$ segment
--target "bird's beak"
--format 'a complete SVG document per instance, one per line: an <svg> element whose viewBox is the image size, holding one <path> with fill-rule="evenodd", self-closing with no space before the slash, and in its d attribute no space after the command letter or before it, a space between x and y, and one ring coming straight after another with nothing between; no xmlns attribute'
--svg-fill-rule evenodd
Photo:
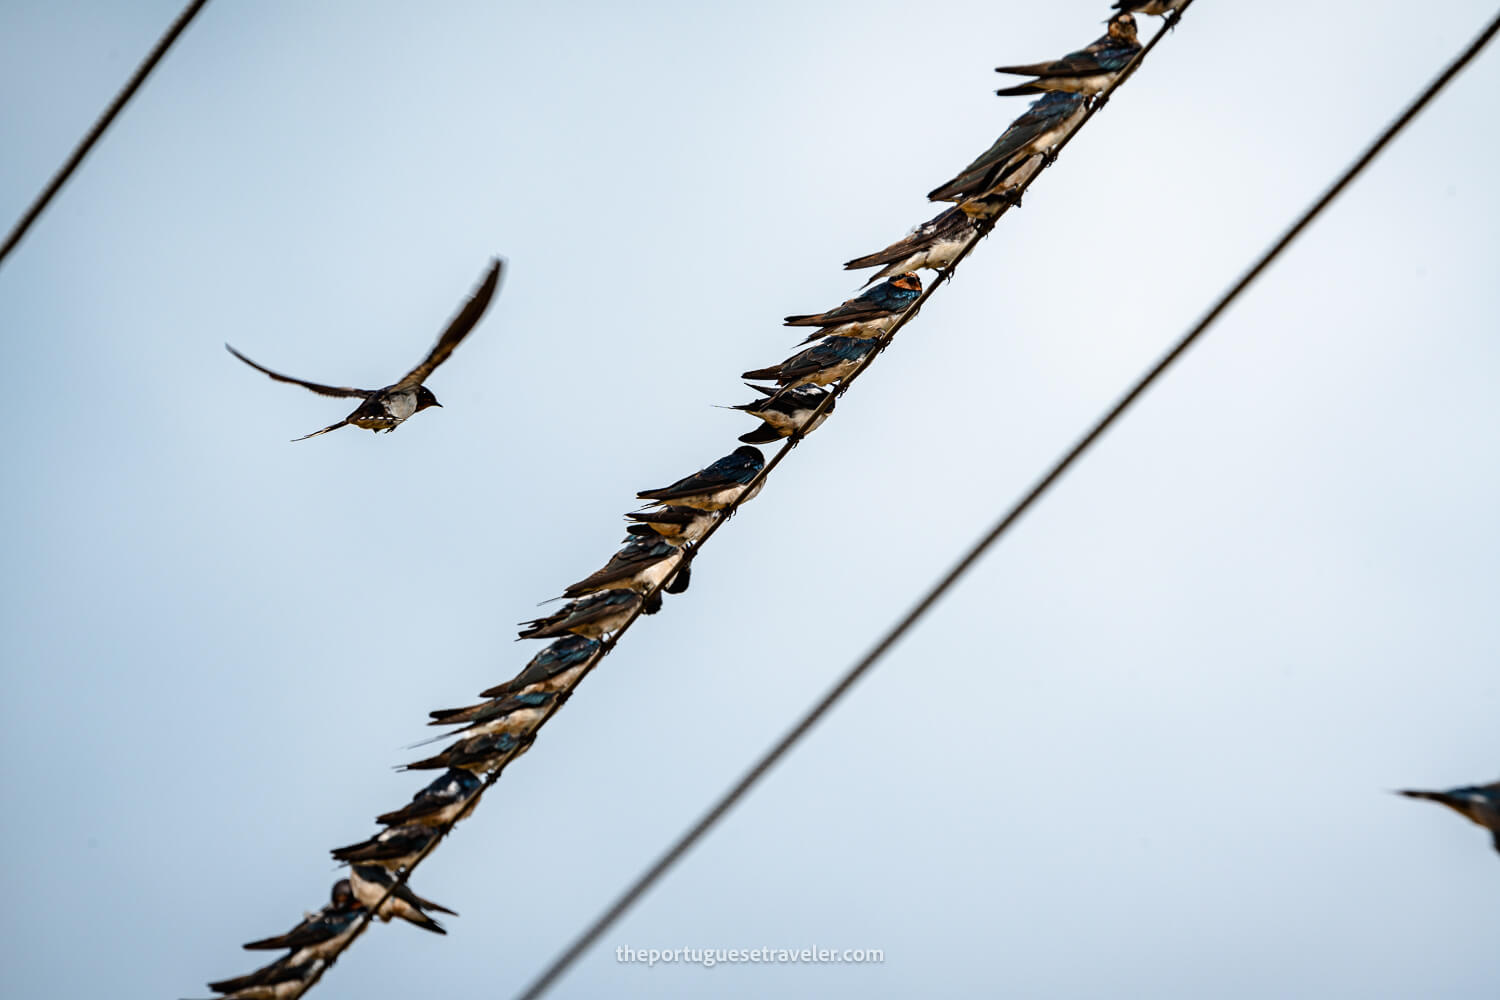
<svg viewBox="0 0 1500 1000"><path fill-rule="evenodd" d="M443 404L435 401L429 405L440 408L443 408Z"/></svg>

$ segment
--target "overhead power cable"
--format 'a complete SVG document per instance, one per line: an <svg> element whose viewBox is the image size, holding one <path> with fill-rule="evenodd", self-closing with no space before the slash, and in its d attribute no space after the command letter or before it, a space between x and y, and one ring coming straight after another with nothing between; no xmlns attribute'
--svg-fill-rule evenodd
<svg viewBox="0 0 1500 1000"><path fill-rule="evenodd" d="M57 193L67 181L176 40L209 0L193 0L181 12L122 89L79 143L69 158L57 172L8 234L0 248L0 266L20 242Z"/></svg>
<svg viewBox="0 0 1500 1000"><path fill-rule="evenodd" d="M1300 218L1287 229L1189 331L1183 336L1058 459L900 620L808 710L730 788L649 867L622 891L519 996L520 1000L535 1000L545 994L574 963L700 840L871 670L885 655L1154 384L1196 343L1226 310L1261 275L1492 39L1500 28L1499 13L1468 47L1395 119Z"/></svg>
<svg viewBox="0 0 1500 1000"><path fill-rule="evenodd" d="M999 216L985 220L965 248L926 286L920 296L900 314L859 365L836 386L766 464L734 502L725 507L699 540L691 544L684 558L685 566L770 474L849 387L890 344L895 335L918 313L921 307L996 224ZM373 906L368 906L351 934L301 984L300 990L287 996L300 997L310 991L357 938L362 935L385 902L409 880L411 874L473 809L520 753L516 753L483 779L483 783L451 820L437 827L437 834L392 881L392 885ZM1049 166L1089 119L1103 107L1112 93L1133 74L1144 58L1179 20L1193 0L1187 0L1091 103L1079 121L1048 154L1045 162ZM675 855L653 874L619 906L619 910L586 932L529 988L525 996L539 996L623 910L675 861ZM648 589L641 604L620 627L603 640L599 653L574 682L574 689L614 649L622 637L641 616L645 605L666 585L666 580ZM572 694L572 689L558 697L526 740L526 746ZM1027 190L1045 170L1038 170L1014 191L1012 204L1019 203ZM668 853L680 855L717 820L717 815L678 849ZM720 815L759 777L747 775L750 783L724 803ZM778 758L789 746L773 753ZM775 762L768 759L763 770Z"/></svg>

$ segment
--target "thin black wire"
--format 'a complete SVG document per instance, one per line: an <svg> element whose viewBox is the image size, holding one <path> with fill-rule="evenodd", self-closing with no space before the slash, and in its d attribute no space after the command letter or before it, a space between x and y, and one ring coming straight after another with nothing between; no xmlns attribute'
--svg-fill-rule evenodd
<svg viewBox="0 0 1500 1000"><path fill-rule="evenodd" d="M897 318L875 348L824 398L798 431L793 433L733 502L724 508L699 540L691 544L684 558L685 565L755 491L757 487L803 439L810 428L891 343L896 333L914 317L926 301L998 222L1004 212L982 222L975 236ZM500 778L506 768L520 755L517 751L491 773L455 817L438 828L438 833L401 873L397 874L387 892L361 916L355 929L292 996L300 998L313 988L344 952L365 932L384 903L408 880L412 872L477 806L482 797ZM1090 104L1082 118L1047 155L1046 166L1051 164L1082 127L1106 103L1110 95L1132 75L1142 60L1180 19L1193 0L1189 0L1167 20L1153 38ZM583 680L615 647L632 625L642 616L645 603L665 586L665 579L644 593L642 604L602 644L597 656L579 675L570 689L559 697L537 723L524 745L528 747L540 730L565 703ZM1026 191L1045 170L1037 170L1012 195L1011 205L1019 204ZM549 985L545 976L532 985L526 996L532 996ZM553 978L571 964L571 959L557 966Z"/></svg>
<svg viewBox="0 0 1500 1000"><path fill-rule="evenodd" d="M163 57L167 51L209 0L193 0L181 12L125 85L83 138L68 159L12 229L0 247L0 266L34 223Z"/></svg>
<svg viewBox="0 0 1500 1000"><path fill-rule="evenodd" d="M534 1000L547 991L580 956L703 837L882 658L1161 376L1209 329L1235 299L1248 288L1269 266L1483 48L1500 29L1498 14L1461 55L1387 128L1352 166L1282 235L1218 302L1057 461L897 624L723 794L708 811L622 893L519 995L519 1000Z"/></svg>

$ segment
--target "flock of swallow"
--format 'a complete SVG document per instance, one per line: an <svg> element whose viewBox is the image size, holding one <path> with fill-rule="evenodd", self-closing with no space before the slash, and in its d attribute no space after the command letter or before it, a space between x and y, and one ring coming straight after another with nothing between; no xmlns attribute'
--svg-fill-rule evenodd
<svg viewBox="0 0 1500 1000"><path fill-rule="evenodd" d="M447 933L431 913L457 914L414 893L400 875L464 813L491 774L528 750L539 727L605 650L603 639L639 615L660 611L663 594L681 594L688 586L694 546L725 511L757 495L765 456L754 446L814 431L834 408L832 386L854 372L923 293L917 269L944 270L980 235L982 224L1018 204L1018 194L1085 114L1091 97L1105 89L1140 50L1134 13L1172 16L1187 0L1117 0L1104 37L1058 60L998 68L998 72L1032 78L997 95L1041 95L981 156L927 197L954 205L885 249L847 262L845 269L880 268L861 294L826 312L786 317L786 326L816 328L801 344L809 346L778 364L742 373L742 378L777 386L750 385L761 397L733 408L762 421L734 452L665 487L640 491L646 506L625 516L630 523L622 546L600 570L563 589L568 603L548 616L522 624L520 639L553 639L514 678L483 691L479 704L430 712L432 726L460 726L440 738L457 737L445 750L400 768L443 771L404 806L376 817L383 829L367 840L332 850L334 859L349 866L349 876L334 883L329 903L284 934L244 944L247 950L287 950L281 958L249 974L208 984L210 989L235 1000L289 1000L300 995L316 974L339 954L368 912L386 922L398 917L435 934ZM278 374L225 345L234 356L272 378L325 395L363 400L345 419L297 440L304 440L349 425L387 433L424 408L441 405L424 382L479 322L498 288L503 262L496 260L424 360L394 384L371 390L329 386ZM1406 790L1399 794L1443 803L1492 831L1500 851L1500 787L1499 783L1440 792Z"/></svg>

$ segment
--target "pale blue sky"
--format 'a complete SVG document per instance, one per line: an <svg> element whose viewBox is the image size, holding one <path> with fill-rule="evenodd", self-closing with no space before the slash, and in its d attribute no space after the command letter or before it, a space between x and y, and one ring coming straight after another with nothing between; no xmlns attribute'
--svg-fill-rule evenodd
<svg viewBox="0 0 1500 1000"><path fill-rule="evenodd" d="M984 149L1026 102L994 98L994 65L1059 55L1096 37L1108 3L421 4L217 1L204 12L0 274L0 327L11 378L0 633L7 872L0 992L33 998L204 996L203 982L253 968L239 942L284 930L339 877L326 851L364 836L423 782L395 773L429 709L468 702L540 648L512 642L515 622L609 557L636 489L661 485L732 449L747 419L712 406L748 399L735 374L783 358L798 338L779 318L836 305L864 279L839 267L936 213L922 196ZM1492 997L1500 971L1497 859L1480 829L1387 790L1496 779L1500 582L1496 117L1500 53L1489 52L1174 373L760 789L565 980L557 996ZM447 938L378 925L319 987L320 997L511 995L813 698L1260 250L1491 14L1485 2L1243 4L1201 0L1182 26L696 565L693 589L636 628L413 884L458 911ZM0 220L16 218L179 8L179 0L0 5ZM292 445L346 408L249 372L221 344L308 379L378 386L411 366L496 252L512 265L490 316L430 383L443 403L387 437L347 431ZM755 947L882 947L883 966L822 968L619 966L615 947Z"/></svg>

